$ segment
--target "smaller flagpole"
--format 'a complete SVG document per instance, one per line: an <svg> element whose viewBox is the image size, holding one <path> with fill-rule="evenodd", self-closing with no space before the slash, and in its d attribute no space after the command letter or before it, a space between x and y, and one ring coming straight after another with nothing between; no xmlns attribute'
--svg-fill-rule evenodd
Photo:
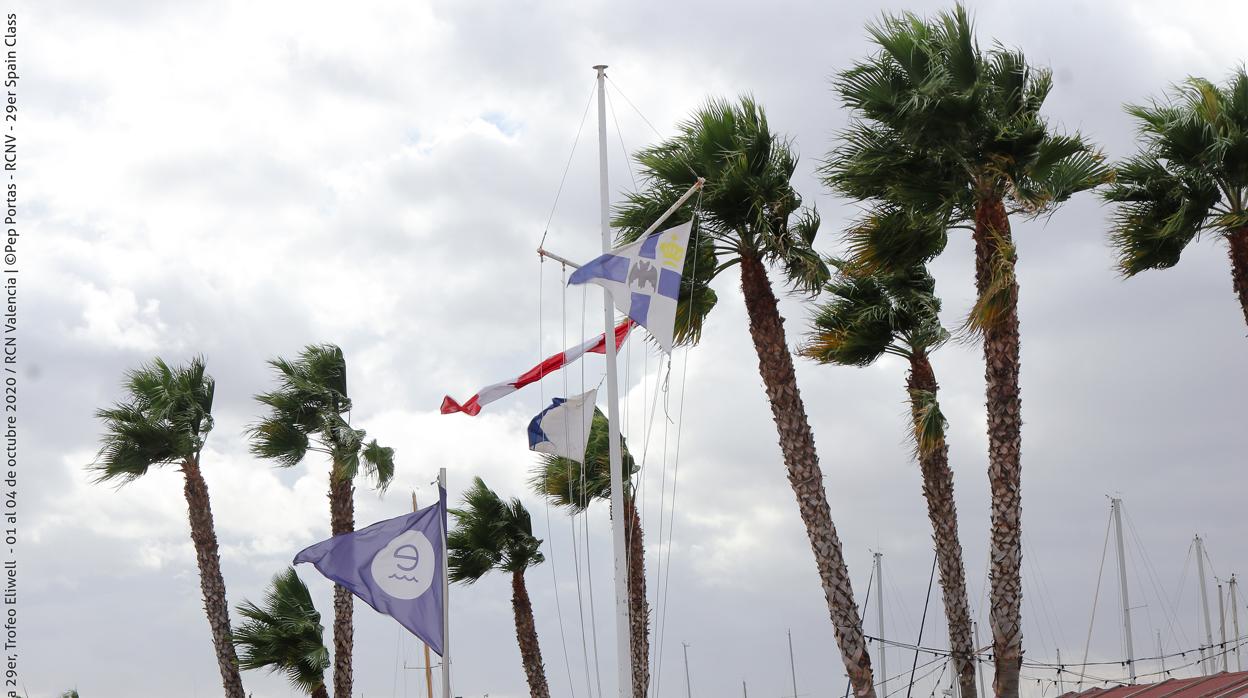
<svg viewBox="0 0 1248 698"><path fill-rule="evenodd" d="M425 673L427 692L427 698L433 698L432 677L432 669L430 648L428 644L422 640ZM413 489L411 494L412 500L412 507L413 513L418 512L418 505L416 493ZM446 601L444 596L444 606Z"/></svg>
<svg viewBox="0 0 1248 698"><path fill-rule="evenodd" d="M451 698L449 619L449 562L448 558L446 512L442 512L442 572L443 602L442 606L443 640L442 667L442 698ZM442 493L446 488L446 468L440 468L438 477L439 493L439 502L441 502Z"/></svg>

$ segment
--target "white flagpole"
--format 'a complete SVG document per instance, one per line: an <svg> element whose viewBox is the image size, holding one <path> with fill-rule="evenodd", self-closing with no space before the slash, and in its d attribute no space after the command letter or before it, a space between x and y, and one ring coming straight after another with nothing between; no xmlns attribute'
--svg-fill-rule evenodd
<svg viewBox="0 0 1248 698"><path fill-rule="evenodd" d="M450 662L449 613L449 560L447 544L447 533L446 516L442 517L442 552L443 572L442 579L443 601L442 613L443 635L442 672L442 698L451 698ZM446 488L446 468L440 468L438 477L439 493L439 502L441 501L442 493Z"/></svg>
<svg viewBox="0 0 1248 698"><path fill-rule="evenodd" d="M631 698L633 691L632 683L628 602L624 504L620 441L617 372L617 350L613 334L614 308L610 295L604 291L604 328L607 370L612 525L614 560L618 693L621 698ZM610 230L605 97L605 65L597 65L598 105L599 126L601 225L603 254L610 252L613 242Z"/></svg>

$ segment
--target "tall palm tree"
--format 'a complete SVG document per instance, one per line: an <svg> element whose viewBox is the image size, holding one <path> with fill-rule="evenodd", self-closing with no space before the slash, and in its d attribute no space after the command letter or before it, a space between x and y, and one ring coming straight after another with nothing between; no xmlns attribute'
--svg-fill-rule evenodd
<svg viewBox="0 0 1248 698"><path fill-rule="evenodd" d="M1241 65L1223 89L1202 78L1192 78L1174 89L1168 102L1126 107L1139 123L1142 145L1139 153L1118 166L1117 181L1104 192L1104 199L1119 204L1110 240L1119 253L1119 269L1129 277L1147 269L1167 268L1176 265L1186 245L1205 231L1228 242L1233 285L1248 323L1248 75Z"/></svg>
<svg viewBox="0 0 1248 698"><path fill-rule="evenodd" d="M554 455L542 454L529 480L533 490L553 503L577 513L584 512L593 501L611 501L609 445L610 441L607 417L599 410L595 410L584 455L584 463ZM622 478L625 484L624 501L625 538L627 554L627 584L630 625L630 655L632 670L633 694L636 698L645 698L650 681L649 664L649 608L646 596L646 586L643 531L631 479L639 468L628 450L626 440L621 436Z"/></svg>
<svg viewBox="0 0 1248 698"><path fill-rule="evenodd" d="M449 581L470 585L492 570L511 573L512 599L517 639L526 676L532 698L549 698L550 692L546 677L531 604L525 581L525 570L545 561L540 549L542 541L533 536L530 515L519 499L504 500L486 486L479 476L463 496L464 508L449 510L456 519L456 526L447 536Z"/></svg>
<svg viewBox="0 0 1248 698"><path fill-rule="evenodd" d="M366 432L351 426L349 420L352 402L348 395L345 360L341 349L333 344L308 345L294 361L278 358L270 361L280 384L276 390L256 396L257 401L269 408L269 413L250 429L251 451L256 456L273 460L281 467L290 467L300 463L309 451L325 454L330 461L329 493L331 533L337 535L354 531L354 480L362 467L372 485L383 492L394 475L394 450L380 446L375 439L365 442ZM352 696L353 597L350 591L335 585L334 608L334 696Z"/></svg>
<svg viewBox="0 0 1248 698"><path fill-rule="evenodd" d="M939 319L940 301L934 294L934 281L922 264L903 271L866 273L838 261L839 274L824 289L831 299L818 308L803 354L822 363L849 366L868 366L885 354L901 357L909 363L907 387L911 416L911 433L922 476L923 488L935 544L954 667L963 696L976 696L974 647L953 483L945 434L946 423L936 394L939 388L929 354L950 338Z"/></svg>
<svg viewBox="0 0 1248 698"><path fill-rule="evenodd" d="M204 604L212 635L218 665L226 698L244 698L237 657L232 642L228 607L208 489L201 471L201 453L214 422L211 414L215 382L206 372L203 357L195 357L187 365L172 367L159 358L127 373L123 385L128 397L109 408L98 410L96 416L103 421L105 430L97 456L90 468L97 482L115 482L120 486L142 477L154 465L176 465L182 472L192 541L195 549Z"/></svg>
<svg viewBox="0 0 1248 698"><path fill-rule="evenodd" d="M234 641L241 653L240 667L245 670L262 669L284 673L292 685L315 698L328 698L329 694L324 683L324 673L329 665L329 655L323 641L323 627L308 590L293 568L288 568L273 578L262 607L246 601L236 608L246 620L234 633Z"/></svg>
<svg viewBox="0 0 1248 698"><path fill-rule="evenodd" d="M982 339L985 363L990 488L992 493L990 615L994 641L995 695L1016 698L1022 658L1021 437L1018 294L1010 216L1017 214L1033 217L1049 213L1075 193L1105 182L1111 175L1102 157L1078 135L1056 134L1039 112L1052 87L1050 70L1028 66L1022 52L996 45L988 52L980 51L966 10L961 5L929 22L910 13L886 17L868 29L879 51L836 77L834 87L854 115L850 126L825 167L826 181L842 193L861 200L882 197L905 208L883 211L878 225L867 226L856 245L860 263L921 262L943 249L943 236L916 238L903 222L911 215L950 214L955 224L973 227L977 297L966 327Z"/></svg>
<svg viewBox="0 0 1248 698"><path fill-rule="evenodd" d="M798 160L791 143L771 132L763 109L749 96L735 102L712 99L680 126L677 136L636 154L647 185L618 208L615 221L625 240L635 239L700 176L706 178L694 251L687 258L676 330L678 341L697 341L705 318L717 300L706 284L721 271L739 264L749 327L759 361L759 369L773 413L785 466L809 537L842 658L858 698L874 696L870 661L839 538L832 520L811 428L797 385L793 362L768 270L768 264L778 266L784 278L797 290L814 294L828 278L828 269L812 246L819 225L815 211L802 208L801 199L790 182Z"/></svg>

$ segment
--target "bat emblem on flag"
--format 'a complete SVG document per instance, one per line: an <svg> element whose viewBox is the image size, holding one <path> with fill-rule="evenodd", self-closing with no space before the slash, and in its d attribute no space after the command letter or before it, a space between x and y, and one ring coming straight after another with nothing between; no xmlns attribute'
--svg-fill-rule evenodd
<svg viewBox="0 0 1248 698"><path fill-rule="evenodd" d="M657 288L658 277L659 275L658 270L646 260L642 259L637 261L633 266L630 272L628 281L630 286L635 286L639 289L644 289L648 284L652 290Z"/></svg>

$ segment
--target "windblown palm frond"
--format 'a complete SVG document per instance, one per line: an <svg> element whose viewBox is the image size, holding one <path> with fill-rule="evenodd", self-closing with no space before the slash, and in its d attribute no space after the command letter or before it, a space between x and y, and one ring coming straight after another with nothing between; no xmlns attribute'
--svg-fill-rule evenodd
<svg viewBox="0 0 1248 698"><path fill-rule="evenodd" d="M1200 78L1192 78L1171 90L1168 101L1129 106L1126 111L1138 121L1141 144L1140 152L1119 165L1116 181L1103 192L1104 200L1116 204L1110 241L1118 253L1119 269L1128 277L1148 269L1168 268L1177 264L1186 246L1203 232L1229 236L1248 227L1248 73L1240 66L1223 88Z"/></svg>
<svg viewBox="0 0 1248 698"><path fill-rule="evenodd" d="M481 477L475 477L472 486L463 494L463 507L449 510L456 520L456 525L448 535L448 561L449 577L452 582L469 584L476 581L492 570L519 572L543 562L544 557L540 550L542 541L533 536L530 515L519 499L504 500L486 486Z"/></svg>
<svg viewBox="0 0 1248 698"><path fill-rule="evenodd" d="M293 568L288 568L274 577L266 593L263 607L246 601L237 607L238 612L245 620L234 633L234 642L239 650L239 666L245 670L262 669L283 673L292 685L309 694L324 683L324 673L329 665L329 653L323 641L323 627L308 590Z"/></svg>
<svg viewBox="0 0 1248 698"><path fill-rule="evenodd" d="M886 17L868 30L881 50L835 77L834 87L854 116L821 169L827 185L853 198L886 200L915 211L948 211L954 224L972 219L976 201L990 195L1010 200L1013 211L1042 216L1075 193L1107 182L1112 176L1101 155L1078 135L1057 134L1039 112L1053 84L1049 70L1029 66L1021 53L998 45L985 52L976 45L972 25L965 8L960 5L928 22L911 13Z"/></svg>
<svg viewBox="0 0 1248 698"><path fill-rule="evenodd" d="M870 365L885 353L906 357L917 351L930 352L949 339L939 320L940 300L934 295L934 280L921 264L899 271L871 271L864 267L836 259L828 261L839 271L824 288L829 300L819 305L812 319L812 329L799 353L822 363L858 366Z"/></svg>
<svg viewBox="0 0 1248 698"><path fill-rule="evenodd" d="M104 422L102 445L91 468L98 482L113 481L124 484L144 475L151 466L178 463L198 455L214 423L211 413L215 383L206 373L203 358L195 357L187 366L171 367L159 358L128 373L124 382L128 394L126 399L110 408L98 410L96 416Z"/></svg>
<svg viewBox="0 0 1248 698"><path fill-rule="evenodd" d="M692 237L697 253L687 255L679 301L676 338L680 344L699 340L703 322L717 301L708 284L718 273L735 264L741 254L756 256L780 267L793 290L814 295L829 276L827 268L812 246L819 228L819 218L813 209L806 208L790 181L798 162L792 142L771 132L763 108L749 95L734 102L712 98L679 126L677 136L636 154L646 185L616 208L613 224L621 230L620 241L633 241L701 176L707 181L697 201L700 216ZM671 218L673 224L689 219L690 213L682 210Z"/></svg>
<svg viewBox="0 0 1248 698"><path fill-rule="evenodd" d="M254 455L274 461L281 467L291 467L301 462L310 450L328 454L334 463L334 478L341 481L354 480L362 464L374 487L383 492L387 488L394 475L394 449L380 446L374 439L365 443L366 431L351 427L346 416L353 407L347 392L346 365L342 350L331 343L307 346L294 362L280 357L269 362L278 380L278 389L255 396L257 401L269 408L269 413L249 428L250 450Z"/></svg>

